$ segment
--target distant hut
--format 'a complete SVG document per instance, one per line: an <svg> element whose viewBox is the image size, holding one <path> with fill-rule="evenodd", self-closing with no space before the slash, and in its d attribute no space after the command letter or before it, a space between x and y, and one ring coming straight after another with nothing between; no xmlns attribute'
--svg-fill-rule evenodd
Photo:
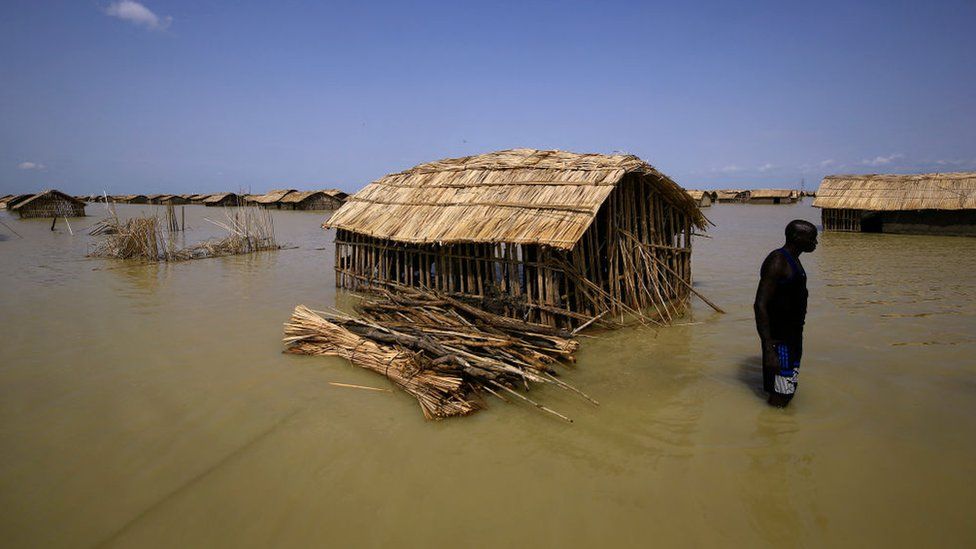
<svg viewBox="0 0 976 549"><path fill-rule="evenodd" d="M793 190L785 189L757 189L749 191L748 197L745 201L751 204L789 204L796 203L798 199L798 192Z"/></svg>
<svg viewBox="0 0 976 549"><path fill-rule="evenodd" d="M145 195L123 195L122 198L125 203L132 204L145 204L149 203L149 198Z"/></svg>
<svg viewBox="0 0 976 549"><path fill-rule="evenodd" d="M11 210L17 212L21 218L54 217L85 217L85 202L56 190L47 190L22 200L11 206Z"/></svg>
<svg viewBox="0 0 976 549"><path fill-rule="evenodd" d="M209 196L203 200L203 204L208 207L225 206L237 206L243 203L236 193L218 193Z"/></svg>
<svg viewBox="0 0 976 549"><path fill-rule="evenodd" d="M379 179L354 195L322 226L335 229L337 286L351 289L390 282L426 287L481 300L483 305L504 314L556 326L577 326L599 315L659 309L666 302L682 308L687 302L690 281L691 236L693 228L704 228L706 222L694 200L672 180L637 157L518 149L428 163Z"/></svg>
<svg viewBox="0 0 976 549"><path fill-rule="evenodd" d="M686 192L696 201L699 207L710 207L712 204L712 194L701 190L687 190Z"/></svg>
<svg viewBox="0 0 976 549"><path fill-rule="evenodd" d="M253 198L250 202L260 207L272 209L282 209L283 205L281 201L291 193L298 192L293 189L280 189L278 190L273 190L265 194Z"/></svg>
<svg viewBox="0 0 976 549"><path fill-rule="evenodd" d="M209 194L194 194L189 196L189 200L191 204L202 204L206 198L210 196Z"/></svg>
<svg viewBox="0 0 976 549"><path fill-rule="evenodd" d="M179 195L166 195L159 198L159 204L168 205L184 205L189 203L188 200Z"/></svg>
<svg viewBox="0 0 976 549"><path fill-rule="evenodd" d="M899 233L915 234L976 235L976 172L938 173L911 175L841 175L824 177L812 206L820 208L824 230L831 231Z"/></svg>
<svg viewBox="0 0 976 549"><path fill-rule="evenodd" d="M743 202L748 196L748 191L733 189L728 189L724 190L715 191L715 200L720 203L734 203Z"/></svg>
<svg viewBox="0 0 976 549"><path fill-rule="evenodd" d="M328 189L323 191L330 199L329 209L335 210L341 207L350 196L346 193L338 189Z"/></svg>
<svg viewBox="0 0 976 549"><path fill-rule="evenodd" d="M280 201L282 209L297 210L325 210L336 209L334 199L323 191L296 191L288 194Z"/></svg>

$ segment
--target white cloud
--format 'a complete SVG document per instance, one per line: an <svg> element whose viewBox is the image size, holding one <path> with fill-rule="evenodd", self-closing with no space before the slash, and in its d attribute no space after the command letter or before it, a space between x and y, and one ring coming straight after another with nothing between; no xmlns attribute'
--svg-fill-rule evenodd
<svg viewBox="0 0 976 549"><path fill-rule="evenodd" d="M43 170L46 166L42 164L33 162L26 161L18 164L17 168L21 170Z"/></svg>
<svg viewBox="0 0 976 549"><path fill-rule="evenodd" d="M758 171L761 172L766 172L776 167L774 164L768 163L766 163L758 167Z"/></svg>
<svg viewBox="0 0 976 549"><path fill-rule="evenodd" d="M878 156L873 159L862 160L862 164L870 166L880 166L889 164L893 161L903 157L903 154L892 154L888 156Z"/></svg>
<svg viewBox="0 0 976 549"><path fill-rule="evenodd" d="M133 0L120 0L111 3L104 11L107 15L128 21L138 26L142 26L152 30L164 30L172 23L172 16L160 17L148 8L142 4Z"/></svg>
<svg viewBox="0 0 976 549"><path fill-rule="evenodd" d="M819 163L820 168L825 168L835 164L835 160L833 159L825 159Z"/></svg>

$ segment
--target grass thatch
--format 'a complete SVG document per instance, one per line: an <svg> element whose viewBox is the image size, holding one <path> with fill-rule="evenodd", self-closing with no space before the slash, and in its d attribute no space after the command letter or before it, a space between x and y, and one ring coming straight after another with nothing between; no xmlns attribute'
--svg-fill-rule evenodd
<svg viewBox="0 0 976 549"><path fill-rule="evenodd" d="M842 209L884 211L911 210L953 210L976 209L976 171L955 173L939 173L908 175L838 175L825 177L817 191L813 206L828 209Z"/></svg>
<svg viewBox="0 0 976 549"><path fill-rule="evenodd" d="M778 198L782 199L787 198L797 198L799 194L798 191L789 189L755 189L750 191L749 192L749 199L773 199Z"/></svg>
<svg viewBox="0 0 976 549"><path fill-rule="evenodd" d="M515 149L468 157L443 160L420 165L404 172L388 175L372 183L351 197L324 226L375 237L413 243L486 243L543 244L562 249L572 249L591 223L605 200L627 174L636 174L643 183L653 187L677 209L689 215L696 226L704 227L706 222L695 202L673 181L636 156L587 154L527 149Z"/></svg>

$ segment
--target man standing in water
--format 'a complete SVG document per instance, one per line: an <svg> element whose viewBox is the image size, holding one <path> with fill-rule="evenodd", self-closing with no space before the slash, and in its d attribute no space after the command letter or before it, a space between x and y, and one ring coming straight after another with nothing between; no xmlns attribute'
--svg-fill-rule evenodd
<svg viewBox="0 0 976 549"><path fill-rule="evenodd" d="M802 220L794 220L788 224L785 230L786 242L783 247L771 252L763 262L754 305L757 329L762 343L762 362L764 390L769 393L769 403L774 406L785 407L795 394L802 351L802 340L808 297L806 274L799 260L800 253L814 251L817 244L817 229L813 224Z"/></svg>

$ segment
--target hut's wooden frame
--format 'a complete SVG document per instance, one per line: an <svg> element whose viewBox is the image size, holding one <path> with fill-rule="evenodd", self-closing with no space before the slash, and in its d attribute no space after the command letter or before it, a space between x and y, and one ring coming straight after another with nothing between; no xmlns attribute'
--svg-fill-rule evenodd
<svg viewBox="0 0 976 549"><path fill-rule="evenodd" d="M538 243L496 242L414 243L374 237L337 227L335 242L336 286L353 290L391 283L420 286L473 298L490 299L502 295L505 302L503 314L553 326L574 327L601 316L655 317L668 321L687 305L691 280L692 228L703 226L701 214L689 196L677 189L686 202L676 205L675 193L669 196L648 182L647 175L633 173L625 175L603 202L589 227L569 250Z"/></svg>

